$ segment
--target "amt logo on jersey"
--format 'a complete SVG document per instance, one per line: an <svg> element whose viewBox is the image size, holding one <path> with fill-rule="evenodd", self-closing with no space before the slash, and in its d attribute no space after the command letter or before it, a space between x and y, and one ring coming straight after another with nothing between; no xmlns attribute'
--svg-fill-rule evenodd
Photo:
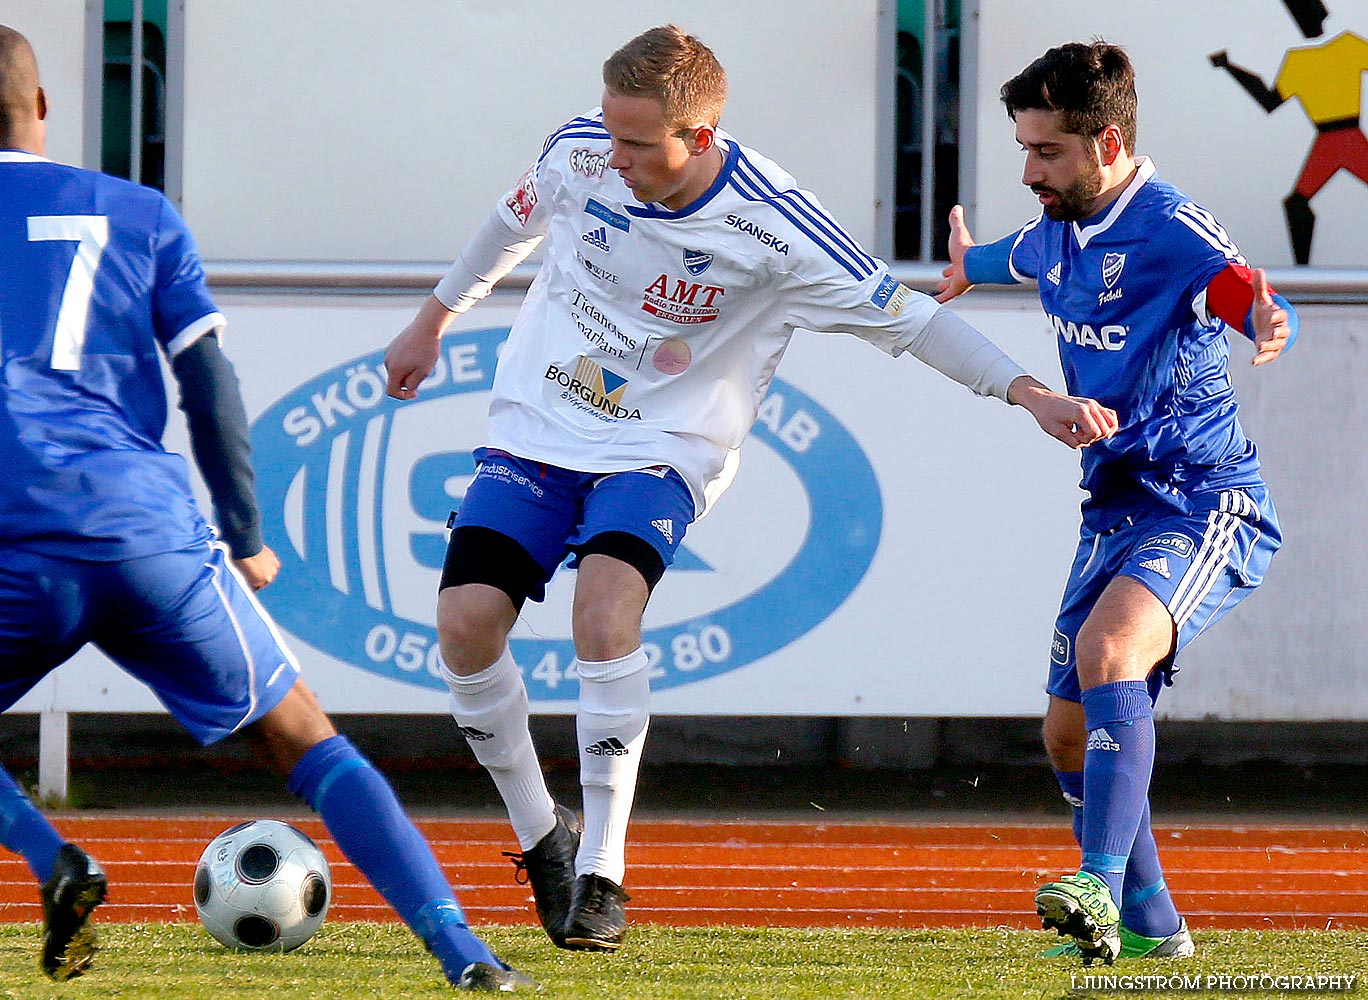
<svg viewBox="0 0 1368 1000"><path fill-rule="evenodd" d="M262 596L279 622L302 639L342 662L381 676L428 688L444 688L432 607L446 547L445 521L475 469L469 450L442 450L449 430L485 411L498 353L509 329L493 327L446 336L440 365L414 401L398 401L385 396L381 351L366 355L319 374L281 397L254 421L252 431L265 536L282 560L282 576ZM694 616L647 630L643 637L656 690L681 685L748 666L794 642L829 618L851 594L869 568L881 536L882 501L875 473L855 439L833 416L799 389L776 379L762 404L752 435L792 469L805 494L810 524L795 553L768 581L734 599L724 597ZM510 642L534 700L572 699L578 693L570 638L516 637ZM690 547L687 536L671 573L714 572Z"/></svg>

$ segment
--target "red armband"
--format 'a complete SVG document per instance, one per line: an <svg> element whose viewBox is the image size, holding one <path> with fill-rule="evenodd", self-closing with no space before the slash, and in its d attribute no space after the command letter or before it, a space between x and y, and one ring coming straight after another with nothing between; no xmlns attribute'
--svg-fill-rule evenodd
<svg viewBox="0 0 1368 1000"><path fill-rule="evenodd" d="M1243 330L1253 302L1252 271L1245 265L1231 263L1212 278L1206 289L1206 310L1209 315L1219 318L1237 330ZM1270 295L1275 290L1270 286Z"/></svg>

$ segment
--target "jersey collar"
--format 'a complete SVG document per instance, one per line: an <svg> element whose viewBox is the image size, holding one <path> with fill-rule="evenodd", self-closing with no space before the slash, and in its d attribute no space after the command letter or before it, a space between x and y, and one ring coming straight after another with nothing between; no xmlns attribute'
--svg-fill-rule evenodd
<svg viewBox="0 0 1368 1000"><path fill-rule="evenodd" d="M45 157L21 150L0 150L0 163L12 162L23 163L30 163L34 162L41 163L52 162Z"/></svg>
<svg viewBox="0 0 1368 1000"><path fill-rule="evenodd" d="M1137 170L1135 175L1119 197L1113 202L1109 209L1099 221L1085 224L1077 221L1072 224L1074 234L1080 249L1085 249L1090 240L1102 234L1114 224L1137 193L1155 174L1156 170L1152 160L1148 157L1136 157Z"/></svg>
<svg viewBox="0 0 1368 1000"><path fill-rule="evenodd" d="M723 140L727 145L727 152L718 175L706 191L691 203L678 211L671 211L656 203L652 203L642 206L624 205L625 211L636 217L669 220L683 219L693 214L706 205L727 183L737 163L739 150L735 142Z"/></svg>

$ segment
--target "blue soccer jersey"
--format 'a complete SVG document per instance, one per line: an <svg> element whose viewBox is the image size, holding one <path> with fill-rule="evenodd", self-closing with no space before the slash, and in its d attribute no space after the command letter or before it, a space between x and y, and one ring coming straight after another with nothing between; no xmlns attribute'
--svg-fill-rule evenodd
<svg viewBox="0 0 1368 1000"><path fill-rule="evenodd" d="M0 346L0 541L55 555L94 560L118 560L186 547L211 537L191 493L186 461L161 447L168 403L159 352L172 356L224 322L209 296L195 245L179 215L159 192L108 176L55 163L27 152L0 151Z"/></svg>
<svg viewBox="0 0 1368 1000"><path fill-rule="evenodd" d="M1054 331L1069 393L1093 398L1118 412L1119 432L1082 450L1085 523L1099 530L1156 501L1185 513L1215 508L1221 490L1260 485L1257 450L1241 429L1228 368L1229 354L1225 323L1208 311L1206 296L1211 279L1232 264L1244 266L1244 258L1216 220L1176 188L1157 179L1152 162L1141 157L1135 178L1105 212L1080 222L1056 222L1043 215L996 244L969 248L964 262L969 281L1037 280L1041 304ZM1006 257L1010 278L995 265Z"/></svg>

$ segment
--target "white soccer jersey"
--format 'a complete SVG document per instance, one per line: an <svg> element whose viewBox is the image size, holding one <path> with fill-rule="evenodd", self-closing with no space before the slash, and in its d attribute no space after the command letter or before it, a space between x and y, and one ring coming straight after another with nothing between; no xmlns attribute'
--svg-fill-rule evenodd
<svg viewBox="0 0 1368 1000"><path fill-rule="evenodd" d="M896 356L909 347L938 307L934 300L901 285L775 163L718 132L725 165L704 195L679 212L639 203L608 164L610 139L597 109L552 133L537 161L497 206L507 227L528 237L545 234L544 262L512 327L493 381L488 446L538 461L586 472L614 472L661 464L675 468L690 486L700 516L731 483L739 450L795 328L853 334ZM1020 371L1009 362L994 392L1005 396L1005 382ZM438 297L451 306L451 291L438 285Z"/></svg>

